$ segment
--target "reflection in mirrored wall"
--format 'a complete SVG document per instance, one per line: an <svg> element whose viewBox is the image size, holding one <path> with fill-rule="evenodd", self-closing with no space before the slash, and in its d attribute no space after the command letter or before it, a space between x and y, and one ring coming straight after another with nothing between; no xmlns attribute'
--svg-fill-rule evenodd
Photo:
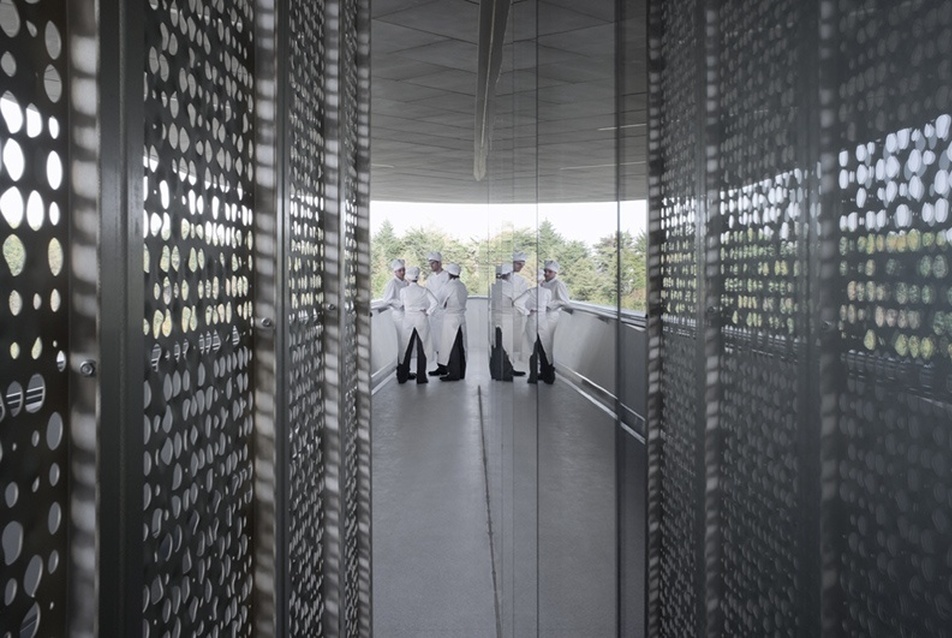
<svg viewBox="0 0 952 638"><path fill-rule="evenodd" d="M372 191L373 341L373 518L374 622L376 635L597 636L630 635L643 621L643 502L646 225L644 7L642 2L391 0L373 5ZM447 290L467 288L465 312ZM435 292L435 312L415 300ZM460 373L457 343L464 345L465 369Z"/></svg>

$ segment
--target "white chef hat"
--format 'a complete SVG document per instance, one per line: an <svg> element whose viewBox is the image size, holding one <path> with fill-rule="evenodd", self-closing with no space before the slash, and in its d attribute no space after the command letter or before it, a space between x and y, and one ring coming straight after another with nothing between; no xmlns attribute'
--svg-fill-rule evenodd
<svg viewBox="0 0 952 638"><path fill-rule="evenodd" d="M449 263L444 269L451 275L459 277L461 273L461 268L458 264L454 263Z"/></svg>
<svg viewBox="0 0 952 638"><path fill-rule="evenodd" d="M527 254L522 251L515 251L512 256L512 262L527 262Z"/></svg>
<svg viewBox="0 0 952 638"><path fill-rule="evenodd" d="M504 263L496 266L496 276L499 277L510 275L513 271L512 265L508 263Z"/></svg>
<svg viewBox="0 0 952 638"><path fill-rule="evenodd" d="M560 266L558 262L554 260L549 260L544 263L544 270L550 270L556 273L560 272Z"/></svg>
<svg viewBox="0 0 952 638"><path fill-rule="evenodd" d="M390 264L391 271L395 271L405 267L405 260L401 259L393 259Z"/></svg>
<svg viewBox="0 0 952 638"><path fill-rule="evenodd" d="M408 268L407 267L405 276L408 280L413 281L417 281L420 276L420 267L412 266Z"/></svg>
<svg viewBox="0 0 952 638"><path fill-rule="evenodd" d="M427 256L427 261L433 261L442 262L443 260L442 254L438 251L431 251Z"/></svg>
<svg viewBox="0 0 952 638"><path fill-rule="evenodd" d="M540 269L537 270L537 281L540 282L544 281L544 270L540 268Z"/></svg>

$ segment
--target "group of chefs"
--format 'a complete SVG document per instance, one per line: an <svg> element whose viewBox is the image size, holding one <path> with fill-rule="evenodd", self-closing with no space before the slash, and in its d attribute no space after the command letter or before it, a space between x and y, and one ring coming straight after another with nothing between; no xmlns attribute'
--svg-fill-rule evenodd
<svg viewBox="0 0 952 638"><path fill-rule="evenodd" d="M394 275L385 288L382 299L390 308L398 339L397 381L401 384L413 379L418 383L428 383L428 376L439 377L441 381L456 381L465 378L467 335L465 317L468 290L460 279L461 269L457 263L447 263L444 268L442 253L433 250L427 257L430 270L424 284L420 284L421 270L415 266L407 267L404 259L394 259L390 265ZM526 375L526 371L518 369L528 363L528 382L553 384L555 377L553 357L554 333L562 312L571 309L568 288L558 277L560 266L556 260L546 261L536 277L536 286L530 288L530 281L522 273L528 256L523 252L515 252L511 262L496 266L496 279L490 289L490 372L493 379L503 381ZM436 359L437 367L427 372L427 362ZM415 372L410 369L414 354L416 359Z"/></svg>

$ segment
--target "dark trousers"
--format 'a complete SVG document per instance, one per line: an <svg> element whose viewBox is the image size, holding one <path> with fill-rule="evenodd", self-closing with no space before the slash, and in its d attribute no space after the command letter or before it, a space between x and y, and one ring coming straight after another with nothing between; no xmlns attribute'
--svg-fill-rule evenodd
<svg viewBox="0 0 952 638"><path fill-rule="evenodd" d="M503 346L502 331L498 326L495 328L494 339L490 354L490 368L491 378L495 380L513 381L513 367L510 359Z"/></svg>
<svg viewBox="0 0 952 638"><path fill-rule="evenodd" d="M545 384L553 384L555 379L555 370L554 366L549 360L541 343L541 339L537 337L530 360L530 367L528 383L537 383L540 378Z"/></svg>
<svg viewBox="0 0 952 638"><path fill-rule="evenodd" d="M466 363L466 359L465 350L463 344L463 338L462 327L458 331L452 347L450 353L447 364L447 375L443 378L448 380L465 379Z"/></svg>
<svg viewBox="0 0 952 638"><path fill-rule="evenodd" d="M413 354L414 346L416 347L417 359L417 363L416 382L419 384L428 383L426 367L427 363L424 346L420 337L416 329L414 329L410 337L408 345L402 359L398 364L396 373L398 383L403 384L409 379L410 373L410 362Z"/></svg>

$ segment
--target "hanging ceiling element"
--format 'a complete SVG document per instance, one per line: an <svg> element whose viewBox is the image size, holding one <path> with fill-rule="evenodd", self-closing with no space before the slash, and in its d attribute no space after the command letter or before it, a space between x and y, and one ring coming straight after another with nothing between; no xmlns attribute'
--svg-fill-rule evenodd
<svg viewBox="0 0 952 638"><path fill-rule="evenodd" d="M495 94L495 87L501 71L504 41L511 3L511 0L480 0L477 81L475 105L474 152L474 178L479 182L485 177L487 160L492 141Z"/></svg>
<svg viewBox="0 0 952 638"><path fill-rule="evenodd" d="M474 138L474 104L478 104L477 89L493 79L489 64L480 62L480 12L485 0L374 0L372 27L371 187L373 200L468 203L549 201L554 202L609 201L616 199L616 127L621 124L630 138L622 162L631 183L646 183L644 162L646 109L643 87L634 86L625 102L627 111L616 120L615 12L611 0L496 0L509 9L503 37L492 42L501 49L493 99L485 108L486 133ZM634 42L625 67L637 83L645 84L647 46ZM482 136L492 144L483 181L474 179L474 152Z"/></svg>

